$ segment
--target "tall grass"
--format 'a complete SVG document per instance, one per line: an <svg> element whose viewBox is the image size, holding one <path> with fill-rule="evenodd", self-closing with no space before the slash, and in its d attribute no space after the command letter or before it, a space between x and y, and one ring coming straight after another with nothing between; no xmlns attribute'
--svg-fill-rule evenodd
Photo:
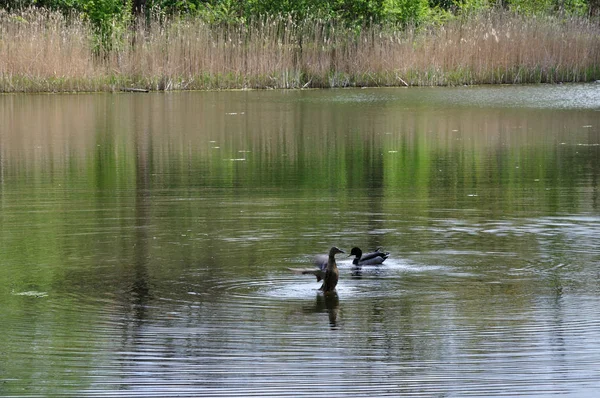
<svg viewBox="0 0 600 398"><path fill-rule="evenodd" d="M19 13L10 14L0 10L0 91L6 92L17 91L30 91L79 90L82 83L86 89L92 89L88 83L101 75L103 69L95 64L91 55L91 30L80 18L67 19L58 13L30 9Z"/></svg>
<svg viewBox="0 0 600 398"><path fill-rule="evenodd" d="M591 19L560 17L528 18L506 12L492 12L451 20L441 26L395 30L388 27L372 26L356 33L334 22L316 20L299 23L284 17L261 18L244 25L210 25L198 19L156 19L125 29L115 29L111 51L98 54L92 27L79 16L65 17L58 13L36 10L27 10L17 13L0 12L0 92L34 91L97 91L136 87L158 90L367 86L490 84L500 83L580 82L600 79L600 25Z"/></svg>

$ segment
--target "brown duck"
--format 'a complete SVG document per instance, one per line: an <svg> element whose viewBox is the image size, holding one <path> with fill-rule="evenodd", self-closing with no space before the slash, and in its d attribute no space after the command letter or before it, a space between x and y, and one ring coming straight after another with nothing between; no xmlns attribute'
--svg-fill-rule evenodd
<svg viewBox="0 0 600 398"><path fill-rule="evenodd" d="M339 253L344 253L344 251L336 247L332 247L330 250L328 255L320 255L315 258L314 262L317 268L300 269L290 268L289 269L295 272L303 274L311 274L316 276L318 282L323 280L322 286L318 289L326 293L334 291L338 282L339 276L339 271L335 259L335 255Z"/></svg>

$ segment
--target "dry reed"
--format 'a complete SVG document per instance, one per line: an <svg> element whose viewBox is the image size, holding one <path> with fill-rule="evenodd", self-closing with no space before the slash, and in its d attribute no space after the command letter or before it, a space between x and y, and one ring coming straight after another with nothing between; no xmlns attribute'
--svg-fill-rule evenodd
<svg viewBox="0 0 600 398"><path fill-rule="evenodd" d="M212 26L198 19L153 20L150 24L123 30L113 40L112 50L103 56L95 56L93 30L83 19L40 10L28 10L18 13L0 12L0 92L39 91L89 91L116 90L127 85L155 90L330 87L351 86L442 85L501 83L575 82L600 79L600 28L597 22L581 18L527 18L504 12L495 12L451 20L442 26L396 31L376 26L367 28L358 33L349 31L332 22L316 21L297 23L287 18L263 18L246 25Z"/></svg>

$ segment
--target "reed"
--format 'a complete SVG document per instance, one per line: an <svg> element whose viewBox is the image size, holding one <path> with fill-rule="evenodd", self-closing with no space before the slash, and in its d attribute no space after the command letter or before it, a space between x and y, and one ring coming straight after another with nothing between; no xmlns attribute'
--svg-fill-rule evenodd
<svg viewBox="0 0 600 398"><path fill-rule="evenodd" d="M170 20L155 18L148 23L114 30L111 51L98 54L92 27L79 16L66 17L58 13L31 9L16 13L0 12L0 92L56 91L109 91L127 87L140 87L155 90L377 86L579 82L600 79L600 27L597 21L585 18L565 17L528 18L507 12L489 12L467 17L457 17L442 25L398 30L374 25L357 32L331 21L314 20L299 22L283 17L261 17L244 25L211 25L199 19L177 18Z"/></svg>

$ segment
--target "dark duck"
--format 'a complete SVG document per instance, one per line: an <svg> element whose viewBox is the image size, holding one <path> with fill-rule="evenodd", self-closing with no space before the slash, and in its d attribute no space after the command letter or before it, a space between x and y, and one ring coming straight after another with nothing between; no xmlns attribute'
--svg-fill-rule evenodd
<svg viewBox="0 0 600 398"><path fill-rule="evenodd" d="M374 252L363 254L362 250L357 247L352 247L351 251L349 256L355 256L353 262L353 266L357 267L368 266L373 266L380 265L389 257L389 253L381 251L381 248L377 248Z"/></svg>
<svg viewBox="0 0 600 398"><path fill-rule="evenodd" d="M388 257L390 253L381 251L381 248L377 248L374 252L363 254L361 249L357 247L353 247L349 256L355 255L355 257L352 263L353 265L351 275L355 277L362 277L362 272L363 266L378 266L382 264Z"/></svg>
<svg viewBox="0 0 600 398"><path fill-rule="evenodd" d="M332 247L330 250L328 255L320 255L315 257L314 262L317 268L301 269L289 268L295 272L305 274L311 274L316 276L318 282L323 280L322 286L318 289L326 293L335 291L339 278L339 271L335 259L335 255L339 253L344 253L344 251L336 247Z"/></svg>

